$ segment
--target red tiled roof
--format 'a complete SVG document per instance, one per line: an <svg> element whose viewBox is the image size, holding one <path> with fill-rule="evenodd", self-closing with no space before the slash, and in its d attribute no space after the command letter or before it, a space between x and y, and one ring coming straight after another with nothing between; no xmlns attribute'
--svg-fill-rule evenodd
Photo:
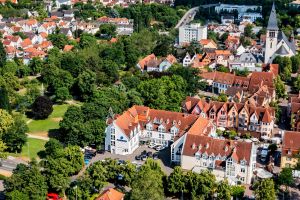
<svg viewBox="0 0 300 200"><path fill-rule="evenodd" d="M239 162L243 160L247 161L247 165L248 164L250 163L252 143L245 142L241 141L235 141L224 139L219 139L201 135L189 134L187 134L183 149L183 153L182 154L186 156L195 156L196 152L203 154L218 156L227 158L231 157L236 160L235 161Z"/></svg>
<svg viewBox="0 0 300 200"><path fill-rule="evenodd" d="M65 45L63 51L66 52L70 51L75 47L72 45Z"/></svg>
<svg viewBox="0 0 300 200"><path fill-rule="evenodd" d="M102 192L100 196L95 199L97 200L122 200L124 197L126 195L112 188L110 188L108 189L103 192Z"/></svg>
<svg viewBox="0 0 300 200"><path fill-rule="evenodd" d="M291 152L290 156L294 155L298 154L298 153L300 149L300 132L289 131L285 131L283 138L282 147L282 156L287 156L289 151Z"/></svg>
<svg viewBox="0 0 300 200"><path fill-rule="evenodd" d="M115 122L123 131L129 138L130 136L130 132L136 128L139 123L144 130L144 126L148 123L152 123L154 130L161 124L163 124L166 131L170 131L171 127L176 126L179 130L180 135L184 133L189 130L193 131L195 129L199 131L205 131L205 129L208 124L207 119L199 119L198 120L199 116L192 114L187 114L162 110L149 109L151 108L144 106L133 106L122 114L116 118ZM193 125L195 128L193 129Z"/></svg>

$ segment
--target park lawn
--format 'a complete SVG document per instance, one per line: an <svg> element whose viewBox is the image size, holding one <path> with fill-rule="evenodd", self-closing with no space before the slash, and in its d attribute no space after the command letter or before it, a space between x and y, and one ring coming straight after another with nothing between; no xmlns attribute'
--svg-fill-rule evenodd
<svg viewBox="0 0 300 200"><path fill-rule="evenodd" d="M39 152L45 149L44 146L47 141L33 138L27 138L27 142L22 148L22 152L18 154L10 154L13 156L20 157L33 158L37 158L38 156L38 152ZM28 155L29 152L29 157Z"/></svg>
<svg viewBox="0 0 300 200"><path fill-rule="evenodd" d="M64 114L69 106L68 104L64 104L62 105L54 105L52 114L46 119L44 120L33 120L28 123L29 133L32 134L36 133L47 132L52 129L58 129L59 127L59 122L62 118Z"/></svg>

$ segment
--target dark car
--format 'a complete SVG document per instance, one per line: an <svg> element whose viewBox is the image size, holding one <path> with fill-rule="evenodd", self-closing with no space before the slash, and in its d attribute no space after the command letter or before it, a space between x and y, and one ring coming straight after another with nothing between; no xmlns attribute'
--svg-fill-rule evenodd
<svg viewBox="0 0 300 200"><path fill-rule="evenodd" d="M147 154L147 157L152 157L153 153L149 151Z"/></svg>
<svg viewBox="0 0 300 200"><path fill-rule="evenodd" d="M105 152L105 150L104 149L101 149L97 150L97 153L102 154L106 153Z"/></svg>
<svg viewBox="0 0 300 200"><path fill-rule="evenodd" d="M145 161L147 159L147 155L142 155L141 158L141 160Z"/></svg>
<svg viewBox="0 0 300 200"><path fill-rule="evenodd" d="M159 157L158 153L154 153L152 157L154 158L152 159L158 159Z"/></svg>
<svg viewBox="0 0 300 200"><path fill-rule="evenodd" d="M141 155L138 155L136 156L135 157L136 160L141 160L142 155L141 157Z"/></svg>
<svg viewBox="0 0 300 200"><path fill-rule="evenodd" d="M147 155L147 151L145 150L141 152L141 155Z"/></svg>
<svg viewBox="0 0 300 200"><path fill-rule="evenodd" d="M126 161L124 160L118 160L118 165L122 165L126 164Z"/></svg>
<svg viewBox="0 0 300 200"><path fill-rule="evenodd" d="M89 155L93 157L96 156L96 151L87 151L86 150L85 155Z"/></svg>

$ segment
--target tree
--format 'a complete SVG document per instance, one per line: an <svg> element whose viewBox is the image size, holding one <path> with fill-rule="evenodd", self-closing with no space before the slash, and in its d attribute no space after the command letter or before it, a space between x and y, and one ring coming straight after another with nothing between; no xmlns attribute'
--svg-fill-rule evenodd
<svg viewBox="0 0 300 200"><path fill-rule="evenodd" d="M7 148L6 144L1 140L0 141L0 159L4 159L7 158L7 153L5 151Z"/></svg>
<svg viewBox="0 0 300 200"><path fill-rule="evenodd" d="M34 75L38 74L39 73L40 73L43 68L44 63L43 62L39 57L34 57L30 62L28 66L31 70L31 74Z"/></svg>
<svg viewBox="0 0 300 200"><path fill-rule="evenodd" d="M226 67L222 65L217 67L217 71L222 72L229 73L230 72L229 68Z"/></svg>
<svg viewBox="0 0 300 200"><path fill-rule="evenodd" d="M287 81L285 80L290 80L291 76L292 68L292 62L290 58L288 57L283 57L277 56L273 61L273 63L279 64L279 68L281 79Z"/></svg>
<svg viewBox="0 0 300 200"><path fill-rule="evenodd" d="M158 163L157 163L152 160L147 160L145 164L141 168L139 172L137 173L137 177L133 180L132 187L131 196L130 194L130 199L135 200L161 200L165 198L164 196L163 185L163 180L162 182L163 175L160 168Z"/></svg>
<svg viewBox="0 0 300 200"><path fill-rule="evenodd" d="M98 189L96 190L100 190L102 189L104 185L107 180L106 174L107 172L105 166L104 168L101 162L97 162L92 165L92 166L88 168L88 173L90 177L93 181L93 186Z"/></svg>
<svg viewBox="0 0 300 200"><path fill-rule="evenodd" d="M270 154L273 155L277 149L278 149L277 144L273 144L275 143L271 144L268 146L268 150L270 150Z"/></svg>
<svg viewBox="0 0 300 200"><path fill-rule="evenodd" d="M230 185L229 185L227 180L223 180L225 181L221 181L218 183L216 192L217 194L217 198L215 199L222 200L230 200L231 198L231 190Z"/></svg>
<svg viewBox="0 0 300 200"><path fill-rule="evenodd" d="M286 187L286 191L287 191L289 186L293 185L294 183L292 168L283 168L278 177L278 182L280 185L284 185Z"/></svg>
<svg viewBox="0 0 300 200"><path fill-rule="evenodd" d="M48 118L48 116L52 113L53 109L53 105L50 99L46 96L40 96L39 98L38 96L32 105L32 111L34 118L39 119L44 119Z"/></svg>
<svg viewBox="0 0 300 200"><path fill-rule="evenodd" d="M97 37L102 38L109 38L109 39L116 36L117 32L116 31L116 26L113 24L101 24L99 28L99 30L96 34Z"/></svg>
<svg viewBox="0 0 300 200"><path fill-rule="evenodd" d="M8 92L6 88L4 87L2 88L0 88L0 109L3 109L9 112L11 111L11 107L10 105Z"/></svg>
<svg viewBox="0 0 300 200"><path fill-rule="evenodd" d="M61 88L57 88L55 92L55 99L58 101L62 101L63 103L66 99L67 100L71 98L71 94L70 96L68 88L64 87L59 87Z"/></svg>
<svg viewBox="0 0 300 200"><path fill-rule="evenodd" d="M96 40L95 36L92 35L87 33L83 33L82 35L81 33L79 45L82 48L84 48L92 46L96 44L97 44L97 38Z"/></svg>
<svg viewBox="0 0 300 200"><path fill-rule="evenodd" d="M20 153L23 147L27 140L26 132L28 132L28 127L25 121L23 120L21 115L16 115L18 116L14 116L14 124L3 134L2 138L5 143L6 143L7 149L10 152L15 152Z"/></svg>
<svg viewBox="0 0 300 200"><path fill-rule="evenodd" d="M78 76L77 81L77 86L78 86L81 98L85 100L94 92L96 85L95 86L96 80L96 74L90 70L86 70Z"/></svg>
<svg viewBox="0 0 300 200"><path fill-rule="evenodd" d="M169 192L176 194L180 193L181 192L185 191L185 177L181 168L177 166L176 166L173 171L168 178L168 187Z"/></svg>
<svg viewBox="0 0 300 200"><path fill-rule="evenodd" d="M218 97L218 101L223 102L227 102L227 95L223 93L221 93Z"/></svg>
<svg viewBox="0 0 300 200"><path fill-rule="evenodd" d="M7 197L13 199L12 197L16 196L16 194L18 198L21 197L25 197L24 199L44 200L47 193L48 189L45 177L41 174L41 171L36 162L31 162L28 167L27 165L21 164L17 165L17 167L13 172L12 176L8 178L4 181L4 185L6 192Z"/></svg>
<svg viewBox="0 0 300 200"><path fill-rule="evenodd" d="M2 42L0 42L0 65L1 69L5 64L6 60L6 51L5 50Z"/></svg>
<svg viewBox="0 0 300 200"><path fill-rule="evenodd" d="M255 186L254 184L255 189L254 191L256 199L259 200L272 200L276 199L276 195L274 187L274 183L272 179L263 179L262 181L256 182Z"/></svg>
<svg viewBox="0 0 300 200"><path fill-rule="evenodd" d="M299 54L295 56L293 56L290 58L292 63L292 71L293 73L297 73L300 67L300 54Z"/></svg>
<svg viewBox="0 0 300 200"><path fill-rule="evenodd" d="M68 44L68 39L66 35L62 34L51 34L49 35L48 36L48 40L50 40L52 42L53 46L57 47L57 48L61 49L65 48L63 47Z"/></svg>
<svg viewBox="0 0 300 200"><path fill-rule="evenodd" d="M242 199L244 195L245 189L245 187L240 185L234 185L236 186L231 186L231 193L232 197L236 200L238 199Z"/></svg>
<svg viewBox="0 0 300 200"><path fill-rule="evenodd" d="M45 153L46 157L56 158L63 157L64 155L64 151L63 146L58 140L51 138L50 139L45 145Z"/></svg>
<svg viewBox="0 0 300 200"><path fill-rule="evenodd" d="M252 33L253 26L251 24L247 24L245 28L244 29L244 36L247 37L252 37L253 35L253 31Z"/></svg>
<svg viewBox="0 0 300 200"><path fill-rule="evenodd" d="M300 91L300 75L296 75L298 76L294 79L293 84L293 85L295 89L295 91Z"/></svg>
<svg viewBox="0 0 300 200"><path fill-rule="evenodd" d="M276 94L277 94L279 98L284 98L286 95L285 85L283 81L281 80L280 76L277 76L274 81L275 85Z"/></svg>
<svg viewBox="0 0 300 200"><path fill-rule="evenodd" d="M4 133L6 133L9 129L10 128L13 126L14 122L14 121L11 115L6 111L2 109L0 109L0 138L2 137Z"/></svg>

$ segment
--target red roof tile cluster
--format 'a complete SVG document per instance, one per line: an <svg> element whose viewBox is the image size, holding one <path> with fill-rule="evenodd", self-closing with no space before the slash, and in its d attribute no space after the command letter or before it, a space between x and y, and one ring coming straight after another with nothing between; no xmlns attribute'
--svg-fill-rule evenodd
<svg viewBox="0 0 300 200"><path fill-rule="evenodd" d="M235 161L239 163L243 160L248 164L250 164L252 143L248 143L243 141L235 141L224 139L218 139L202 135L197 135L187 134L183 149L183 155L188 156L193 156L197 153L202 154L200 155L206 154L206 156L212 156L219 157L217 165L221 166L221 165L225 164L225 159L231 158L235 160Z"/></svg>
<svg viewBox="0 0 300 200"><path fill-rule="evenodd" d="M282 147L282 156L294 156L298 154L300 149L300 132L290 131L286 131L284 134L283 138Z"/></svg>
<svg viewBox="0 0 300 200"><path fill-rule="evenodd" d="M100 196L95 199L97 200L123 200L123 199L125 195L125 194L122 193L112 188L110 188L108 189L103 192L102 192Z"/></svg>
<svg viewBox="0 0 300 200"><path fill-rule="evenodd" d="M208 116L210 111L214 109L214 113L218 113L221 109L222 107L223 109L226 113L230 111L233 107L239 112L244 109L251 117L254 113L259 121L269 123L275 119L275 111L273 108L269 107L259 107L252 105L244 103L225 102L211 101L206 101L205 99L201 99L192 97L186 97L186 100L182 103L182 107L185 112L193 114L197 114L197 115L203 112Z"/></svg>
<svg viewBox="0 0 300 200"><path fill-rule="evenodd" d="M196 115L183 113L160 110L151 109L145 106L133 106L122 114L122 115L115 117L115 122L118 127L122 129L125 134L130 138L130 133L137 128L138 125L140 125L141 129L144 129L149 122L152 126L154 131L158 126L163 125L166 132L170 132L170 129L174 126L179 129L178 134L180 136L188 131L194 132L195 131L206 133L207 129L206 129L209 125L208 120L200 117Z"/></svg>

